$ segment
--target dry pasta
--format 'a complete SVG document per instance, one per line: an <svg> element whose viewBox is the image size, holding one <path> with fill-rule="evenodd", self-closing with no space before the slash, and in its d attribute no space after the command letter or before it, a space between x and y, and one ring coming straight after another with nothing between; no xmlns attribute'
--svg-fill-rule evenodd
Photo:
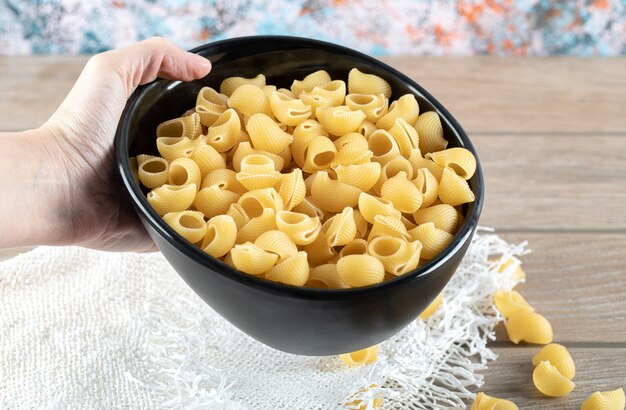
<svg viewBox="0 0 626 410"><path fill-rule="evenodd" d="M235 244L237 235L237 226L233 218L228 215L219 215L210 219L207 224L206 231L201 247L204 252L216 258L219 258L227 254Z"/></svg>
<svg viewBox="0 0 626 410"><path fill-rule="evenodd" d="M580 410L623 410L626 406L626 396L622 387L615 390L602 392L595 392L582 403Z"/></svg>
<svg viewBox="0 0 626 410"><path fill-rule="evenodd" d="M311 217L307 215L290 211L281 211L276 216L276 224L278 229L288 235L296 245L306 245L310 244L316 239L320 232L321 228L321 224L318 217Z"/></svg>
<svg viewBox="0 0 626 410"><path fill-rule="evenodd" d="M169 212L179 212L188 209L194 201L196 194L196 188L195 184L179 186L180 185L171 185L165 184L153 190L147 194L147 200L157 213L162 216Z"/></svg>
<svg viewBox="0 0 626 410"><path fill-rule="evenodd" d="M355 238L357 232L355 220L353 214L355 210L351 207L345 207L341 213L336 215L329 219L325 224L327 228L324 233L329 247L341 246L347 244Z"/></svg>
<svg viewBox="0 0 626 410"><path fill-rule="evenodd" d="M338 181L352 186L357 188L364 192L369 191L376 183L380 177L381 167L379 163L375 162L369 162L369 163L346 165L338 165L335 169Z"/></svg>
<svg viewBox="0 0 626 410"><path fill-rule="evenodd" d="M413 239L421 242L423 246L421 257L428 260L433 258L437 255L452 242L453 235L441 229L435 227L434 223L428 222L420 225L408 232Z"/></svg>
<svg viewBox="0 0 626 410"><path fill-rule="evenodd" d="M238 141L241 131L241 122L239 116L235 110L227 108L209 128L206 138L206 142L213 147L219 152L225 152L233 148Z"/></svg>
<svg viewBox="0 0 626 410"><path fill-rule="evenodd" d="M476 161L474 155L468 150L461 148L450 148L445 150L426 154L426 158L430 159L435 163L439 165L443 168L449 168L462 178L466 180L470 179L474 175L476 168Z"/></svg>
<svg viewBox="0 0 626 410"><path fill-rule="evenodd" d="M200 120L200 116L196 113L180 117L161 123L157 128L157 137L186 137L192 140L198 138L202 131Z"/></svg>
<svg viewBox="0 0 626 410"><path fill-rule="evenodd" d="M278 154L293 142L293 136L283 130L276 124L272 118L262 113L258 113L249 118L246 128L252 142L253 148L273 153Z"/></svg>
<svg viewBox="0 0 626 410"><path fill-rule="evenodd" d="M443 292L440 292L436 297L422 312L419 316L420 319L426 319L435 314L436 312L442 304L444 299Z"/></svg>
<svg viewBox="0 0 626 410"><path fill-rule="evenodd" d="M444 203L454 206L475 201L475 197L473 192L465 179L455 173L449 168L444 168L438 187L438 191L439 199Z"/></svg>
<svg viewBox="0 0 626 410"><path fill-rule="evenodd" d="M273 187L280 180L281 176L280 172L276 171L274 167L274 163L271 158L261 154L250 154L243 158L240 164L241 171L235 175L238 181L249 191Z"/></svg>
<svg viewBox="0 0 626 410"><path fill-rule="evenodd" d="M216 149L210 145L201 145L196 148L191 155L191 159L197 164L200 170L202 178L203 178L213 171L227 168L226 167L226 161Z"/></svg>
<svg viewBox="0 0 626 410"><path fill-rule="evenodd" d="M331 77L325 70L319 70L308 75L302 80L294 80L291 86L291 91L295 96L299 96L302 91L311 91L314 87L323 85L331 82Z"/></svg>
<svg viewBox="0 0 626 410"><path fill-rule="evenodd" d="M168 183L171 185L187 185L194 184L198 190L201 184L201 171L197 164L191 158L181 157L183 158L178 158L171 162L168 172Z"/></svg>
<svg viewBox="0 0 626 410"><path fill-rule="evenodd" d="M265 208L259 216L253 217L242 227L240 229L237 236L236 243L252 242L258 238L263 233L268 231L277 229L276 218L276 212L271 208Z"/></svg>
<svg viewBox="0 0 626 410"><path fill-rule="evenodd" d="M532 362L535 367L543 361L547 361L557 368L558 371L565 377L571 380L575 375L575 364L570 354L564 346L556 343L552 343L545 346L533 357Z"/></svg>
<svg viewBox="0 0 626 410"><path fill-rule="evenodd" d="M420 254L422 245L419 241L409 242L401 238L390 236L378 236L370 241L368 248L369 254L375 257L382 262L386 272L399 276L416 268L420 258Z"/></svg>
<svg viewBox="0 0 626 410"><path fill-rule="evenodd" d="M339 276L344 283L351 287L360 287L375 284L383 281L385 272L384 265L377 259L370 255L347 255L337 261L337 268Z"/></svg>
<svg viewBox="0 0 626 410"><path fill-rule="evenodd" d="M196 211L187 210L179 212L171 212L164 215L163 220L181 236L190 242L195 243L203 239L207 229L207 225L204 219L204 215L200 212Z"/></svg>
<svg viewBox="0 0 626 410"><path fill-rule="evenodd" d="M494 301L497 308L504 317L507 318L511 317L515 312L522 311L534 312L534 308L529 304L526 301L517 291L499 291L494 294Z"/></svg>
<svg viewBox="0 0 626 410"><path fill-rule="evenodd" d="M233 264L240 271L253 275L260 275L270 270L275 264L278 258L277 255L263 250L252 243L247 242L243 244L235 245L230 252Z"/></svg>
<svg viewBox="0 0 626 410"><path fill-rule="evenodd" d="M436 228L440 229L452 234L454 231L459 221L459 216L455 208L446 204L440 204L429 207L420 209L413 214L414 223L421 224L431 222L435 225Z"/></svg>
<svg viewBox="0 0 626 410"><path fill-rule="evenodd" d="M413 94L405 94L390 105L387 113L376 122L376 126L381 129L390 130L395 124L397 119L402 118L408 123L411 124L415 123L418 118L419 112L419 105ZM418 129L418 134L422 134L419 131Z"/></svg>
<svg viewBox="0 0 626 410"><path fill-rule="evenodd" d="M140 155L137 157L138 165L138 179L143 185L151 189L157 188L167 183L168 178L169 164L164 158L152 156L144 156Z"/></svg>
<svg viewBox="0 0 626 410"><path fill-rule="evenodd" d="M438 113L433 111L429 111L421 114L414 123L420 139L418 144L422 154L433 152L440 151L446 148L448 143L443 136L443 128Z"/></svg>
<svg viewBox="0 0 626 410"><path fill-rule="evenodd" d="M341 136L355 131L365 118L365 114L361 111L352 111L348 106L330 106L328 107L320 107L316 109L316 116L321 125L332 135Z"/></svg>
<svg viewBox="0 0 626 410"><path fill-rule="evenodd" d="M227 96L231 96L234 91L239 87L245 84L251 84L261 88L266 86L266 79L263 74L259 74L253 78L237 77L230 77L223 80L220 85L220 93Z"/></svg>
<svg viewBox="0 0 626 410"><path fill-rule="evenodd" d="M195 208L203 213L208 219L226 213L231 205L239 201L240 195L227 189L222 188L218 185L211 185L201 189L196 195L193 201L193 204Z"/></svg>
<svg viewBox="0 0 626 410"><path fill-rule="evenodd" d="M366 115L366 119L371 122L374 123L380 119L387 112L388 104L388 98L383 94L374 95L372 94L348 94L345 98L346 105L353 111L360 110Z"/></svg>
<svg viewBox="0 0 626 410"><path fill-rule="evenodd" d="M228 100L229 107L244 115L244 117L249 117L255 114L260 113L270 116L272 115L270 100L264 90L252 84L244 84L235 89Z"/></svg>
<svg viewBox="0 0 626 410"><path fill-rule="evenodd" d="M298 253L298 250L296 245L287 234L278 230L270 230L260 235L255 241L255 245L264 250L278 255L279 260L283 260Z"/></svg>
<svg viewBox="0 0 626 410"><path fill-rule="evenodd" d="M311 115L311 106L305 104L300 100L285 94L276 91L269 95L269 99L271 110L274 116L282 123L289 126L296 126L308 119Z"/></svg>
<svg viewBox="0 0 626 410"><path fill-rule="evenodd" d="M532 312L527 310L520 309L513 312L513 314L506 320L505 325L508 337L513 343L517 344L522 341L535 344L548 344L552 342L553 336L553 331L551 326L547 319L536 312Z"/></svg>
<svg viewBox="0 0 626 410"><path fill-rule="evenodd" d="M281 261L268 272L266 273L265 277L270 280L294 286L303 286L307 281L309 277L309 267L306 252L299 252L295 255L292 255Z"/></svg>
<svg viewBox="0 0 626 410"><path fill-rule="evenodd" d="M393 177L387 180L382 184L381 191L381 197L387 199L393 204L394 208L404 213L412 213L417 211L420 207L422 203L422 195L418 188L412 183L406 173L403 171Z"/></svg>
<svg viewBox="0 0 626 410"><path fill-rule="evenodd" d="M390 98L392 92L391 87L387 81L380 77L372 74L363 73L356 68L354 68L349 72L348 79L348 91L352 94L383 94L386 98Z"/></svg>
<svg viewBox="0 0 626 410"><path fill-rule="evenodd" d="M480 391L476 396L470 410L518 410L518 407L511 401L500 398L492 397L487 395Z"/></svg>
<svg viewBox="0 0 626 410"><path fill-rule="evenodd" d="M348 287L341 279L338 273L336 264L324 264L312 268L310 271L307 285L311 287L330 289L343 289Z"/></svg>
<svg viewBox="0 0 626 410"><path fill-rule="evenodd" d="M365 364L370 364L376 362L378 353L378 344L358 351L342 354L339 357L343 363L349 366L357 366Z"/></svg>
<svg viewBox="0 0 626 410"><path fill-rule="evenodd" d="M548 361L541 361L535 368L532 376L534 385L540 392L549 397L562 397L570 393L575 388L575 384L570 380L561 374L557 368Z"/></svg>

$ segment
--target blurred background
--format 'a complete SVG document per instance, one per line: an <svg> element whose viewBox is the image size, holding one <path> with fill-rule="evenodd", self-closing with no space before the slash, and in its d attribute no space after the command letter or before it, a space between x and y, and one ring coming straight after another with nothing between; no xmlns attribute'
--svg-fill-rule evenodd
<svg viewBox="0 0 626 410"><path fill-rule="evenodd" d="M310 37L342 44L376 56L391 55L461 55L489 54L505 56L530 55L617 56L626 53L626 0L582 0L572 1L526 0L394 0L155 0L0 0L0 55L56 54L90 54L117 47L155 35L167 37L186 49L217 39L258 34L283 34Z"/></svg>

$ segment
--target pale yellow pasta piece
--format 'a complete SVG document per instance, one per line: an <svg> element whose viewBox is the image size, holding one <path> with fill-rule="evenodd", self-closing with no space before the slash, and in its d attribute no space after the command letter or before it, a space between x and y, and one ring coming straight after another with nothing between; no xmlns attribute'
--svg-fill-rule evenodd
<svg viewBox="0 0 626 410"><path fill-rule="evenodd" d="M276 254L264 251L252 243L246 241L246 243L235 245L230 252L233 264L235 268L245 273L253 275L260 275L269 271L275 264L278 258Z"/></svg>
<svg viewBox="0 0 626 410"><path fill-rule="evenodd" d="M196 148L191 155L191 159L198 165L203 179L211 172L218 169L222 169L226 168L226 163L221 154L210 145L201 145Z"/></svg>
<svg viewBox="0 0 626 410"><path fill-rule="evenodd" d="M352 207L345 207L341 213L337 214L328 220L325 224L328 224L324 233L326 237L328 246L331 247L345 245L354 239L356 235L356 226L353 214L354 210Z"/></svg>
<svg viewBox="0 0 626 410"><path fill-rule="evenodd" d="M186 137L192 140L196 139L201 134L202 130L200 120L200 116L196 113L193 114L169 120L162 123L157 127L157 138L164 137L173 137L177 138L182 137Z"/></svg>
<svg viewBox="0 0 626 410"><path fill-rule="evenodd" d="M380 129L375 131L369 136L368 143L369 150L373 153L372 160L379 163L383 166L400 155L400 150L396 141L390 133L384 130Z"/></svg>
<svg viewBox="0 0 626 410"><path fill-rule="evenodd" d="M416 224L420 225L428 222L432 222L436 228L441 229L449 233L453 234L458 223L459 219L459 214L455 208L446 204L440 204L429 207L420 209L417 212L413 213L413 217Z"/></svg>
<svg viewBox="0 0 626 410"><path fill-rule="evenodd" d="M283 158L279 155L266 151L258 149L253 148L250 142L241 142L237 148L233 156L232 161L232 165L235 171L241 171L241 162L244 157L251 154L261 154L267 156L272 159L275 165L275 170L280 171L284 168L285 162Z"/></svg>
<svg viewBox="0 0 626 410"><path fill-rule="evenodd" d="M235 175L237 179L247 190L255 190L273 187L281 179L281 174L274 169L274 162L267 156L260 154L250 154L243 158L240 165L241 171Z"/></svg>
<svg viewBox="0 0 626 410"><path fill-rule="evenodd" d="M394 208L392 202L383 198L373 196L364 192L359 194L358 203L359 210L364 219L369 223L374 224L376 215L387 216L391 216L400 220L401 212Z"/></svg>
<svg viewBox="0 0 626 410"><path fill-rule="evenodd" d="M398 118L403 118L408 123L413 125L418 118L419 112L419 105L413 94L405 94L395 101L391 103L387 113L376 122L376 127L386 130L390 130L394 125ZM418 134L421 136L419 129L417 129Z"/></svg>
<svg viewBox="0 0 626 410"><path fill-rule="evenodd" d="M206 175L202 181L201 189L209 187L213 185L218 185L222 189L230 191L243 196L248 190L236 180L236 172L230 169L215 169Z"/></svg>
<svg viewBox="0 0 626 410"><path fill-rule="evenodd" d="M295 127L293 134L293 141L291 145L292 155L295 162L301 169L304 165L305 157L307 149L313 139L319 136L327 137L329 135L317 121L313 120L307 120Z"/></svg>
<svg viewBox="0 0 626 410"><path fill-rule="evenodd" d="M414 223L404 215L403 216L402 214L400 219L403 224L408 231L417 227L417 224Z"/></svg>
<svg viewBox="0 0 626 410"><path fill-rule="evenodd" d="M511 317L515 312L524 311L534 312L534 308L529 304L526 301L517 291L499 291L494 294L494 300L497 310L506 318Z"/></svg>
<svg viewBox="0 0 626 410"><path fill-rule="evenodd" d="M364 120L359 126L355 132L356 132L362 135L366 138L370 138L369 137L374 131L378 129L374 123L370 121L366 120Z"/></svg>
<svg viewBox="0 0 626 410"><path fill-rule="evenodd" d="M382 262L370 255L348 255L338 260L337 265L338 274L342 281L351 287L359 287L371 285L382 282L384 278L385 270Z"/></svg>
<svg viewBox="0 0 626 410"><path fill-rule="evenodd" d="M266 77L262 74L258 74L257 76L252 78L238 77L229 77L223 80L220 85L220 93L230 97L235 90L239 87L245 84L251 84L256 86L262 88L266 86Z"/></svg>
<svg viewBox="0 0 626 410"><path fill-rule="evenodd" d="M269 116L273 116L269 98L263 89L251 84L243 84L234 90L228 101L229 107L244 115L244 117L250 117L255 114L261 113Z"/></svg>
<svg viewBox="0 0 626 410"><path fill-rule="evenodd" d="M349 287L341 279L338 273L336 264L328 263L313 267L309 273L309 278L306 284L308 287L328 289L344 289Z"/></svg>
<svg viewBox="0 0 626 410"><path fill-rule="evenodd" d="M545 346L533 357L532 362L534 366L539 365L542 361L546 361L556 367L559 372L566 378L571 380L575 375L575 364L570 354L564 346L556 343L552 343Z"/></svg>
<svg viewBox="0 0 626 410"><path fill-rule="evenodd" d="M195 208L203 213L208 219L226 213L231 205L239 201L240 195L231 191L222 188L218 185L212 185L200 190L195 197L193 204Z"/></svg>
<svg viewBox="0 0 626 410"><path fill-rule="evenodd" d="M390 236L377 236L371 240L368 246L368 253L382 262L386 271L396 276L406 273L416 268L419 262L422 245L417 241L409 242L401 238Z"/></svg>
<svg viewBox="0 0 626 410"><path fill-rule="evenodd" d="M365 114L361 111L352 111L348 106L338 106L334 107L318 107L316 110L316 116L321 125L331 134L337 136L341 136L355 131L365 118Z"/></svg>
<svg viewBox="0 0 626 410"><path fill-rule="evenodd" d="M208 132L206 138L207 143L213 147L219 152L225 152L231 149L238 143L241 130L241 121L236 111L232 109L226 109L220 116L208 129Z"/></svg>
<svg viewBox="0 0 626 410"><path fill-rule="evenodd" d="M291 91L295 96L299 96L301 92L306 91L311 91L314 87L323 85L331 82L331 77L326 71L322 70L318 70L308 75L302 80L293 80L291 87Z"/></svg>
<svg viewBox="0 0 626 410"><path fill-rule="evenodd" d="M354 239L346 244L339 253L339 258L350 255L357 255L368 254L368 242L363 239Z"/></svg>
<svg viewBox="0 0 626 410"><path fill-rule="evenodd" d="M557 368L547 361L541 361L535 368L532 376L534 385L540 392L549 397L562 397L570 393L575 387L574 383L559 372Z"/></svg>
<svg viewBox="0 0 626 410"><path fill-rule="evenodd" d="M336 148L332 141L328 137L322 136L317 136L310 142L306 149L305 161L301 169L305 172L312 173L320 170L329 169L337 153Z"/></svg>
<svg viewBox="0 0 626 410"><path fill-rule="evenodd" d="M368 236L368 242L379 236L391 236L401 238L407 240L412 239L401 220L397 216L377 215L374 218L374 222Z"/></svg>
<svg viewBox="0 0 626 410"><path fill-rule="evenodd" d="M368 148L368 143L366 138L362 135L356 132L352 132L344 135L340 137L333 141L337 150L339 150L345 146L349 143L355 142L365 150L369 149Z"/></svg>
<svg viewBox="0 0 626 410"><path fill-rule="evenodd" d="M220 93L209 87L203 87L200 91L197 96L195 109L199 116L201 124L205 126L211 126L228 107L227 103L228 97Z"/></svg>
<svg viewBox="0 0 626 410"><path fill-rule="evenodd" d="M427 208L432 206L438 198L439 192L439 183L436 177L426 168L421 168L416 171L416 177L413 182L422 195L422 208ZM419 223L416 219L417 224Z"/></svg>
<svg viewBox="0 0 626 410"><path fill-rule="evenodd" d="M273 153L278 154L293 142L293 136L282 130L271 118L264 114L255 114L250 117L246 126L246 129L251 139L254 148Z"/></svg>
<svg viewBox="0 0 626 410"><path fill-rule="evenodd" d="M295 167L290 173L282 175L281 179L278 186L278 191L283 201L285 210L291 210L302 202L306 195L306 187L301 169Z"/></svg>
<svg viewBox="0 0 626 410"><path fill-rule="evenodd" d="M382 94L375 95L369 94L348 94L345 98L346 105L353 111L360 110L366 115L366 119L371 122L374 123L380 119L387 112L388 104L388 99Z"/></svg>
<svg viewBox="0 0 626 410"><path fill-rule="evenodd" d="M404 118L397 118L394 124L389 131L389 132L395 139L399 147L401 155L402 155L408 158L413 150L415 149L419 150L419 137L417 132L414 127L409 124Z"/></svg>
<svg viewBox="0 0 626 410"><path fill-rule="evenodd" d="M340 165L356 165L365 163L369 163L374 154L370 151L368 145L364 145L361 141L354 140L356 141L351 141L342 146L338 151L331 165L332 167L336 167Z"/></svg>
<svg viewBox="0 0 626 410"><path fill-rule="evenodd" d="M359 390L347 399L343 404L347 409L366 410L376 410L381 408L383 403L383 397L375 397L371 402L371 407L368 407L368 403L364 403L363 400L357 399L353 399L358 393L365 392L370 389L378 387L376 384L371 384L370 386Z"/></svg>
<svg viewBox="0 0 626 410"><path fill-rule="evenodd" d="M266 273L265 276L269 280L295 286L304 286L309 277L309 266L306 252L298 252L296 255L290 256L281 261Z"/></svg>
<svg viewBox="0 0 626 410"><path fill-rule="evenodd" d="M236 243L254 242L261 234L268 231L277 229L276 216L274 209L270 208L265 208L261 214L261 215L255 217L251 217L249 221L243 227L239 229L237 236Z"/></svg>
<svg viewBox="0 0 626 410"><path fill-rule="evenodd" d="M420 225L408 232L412 239L422 242L423 247L421 257L428 260L434 258L444 250L452 241L454 237L453 235L441 229L435 227L434 223L429 222Z"/></svg>
<svg viewBox="0 0 626 410"><path fill-rule="evenodd" d="M386 98L390 98L392 92L391 87L387 81L377 75L364 73L353 67L349 73L348 78L348 90L350 94L383 94Z"/></svg>
<svg viewBox="0 0 626 410"><path fill-rule="evenodd" d="M331 179L328 172L324 171L318 171L311 187L311 195L319 207L324 211L337 213L342 211L346 207L354 207L357 205L361 191L357 188L339 181Z"/></svg>
<svg viewBox="0 0 626 410"><path fill-rule="evenodd" d="M277 87L273 85L267 85L261 88L268 97L273 93L277 91Z"/></svg>
<svg viewBox="0 0 626 410"><path fill-rule="evenodd" d="M207 224L205 235L202 242L201 249L208 254L216 258L224 257L232 248L235 245L237 233L237 226L233 218L228 215L219 215L210 219Z"/></svg>
<svg viewBox="0 0 626 410"><path fill-rule="evenodd" d="M279 261L283 260L298 253L297 247L287 234L278 230L273 230L262 233L255 241L255 245L268 252L274 253L279 256Z"/></svg>
<svg viewBox="0 0 626 410"><path fill-rule="evenodd" d="M349 366L359 366L359 365L375 363L377 359L379 347L376 345L357 351L338 355L343 363Z"/></svg>
<svg viewBox="0 0 626 410"><path fill-rule="evenodd" d="M418 317L423 320L428 318L434 314L435 314L442 304L444 299L443 292L440 292L437 296L422 312Z"/></svg>
<svg viewBox="0 0 626 410"><path fill-rule="evenodd" d="M549 322L546 318L535 312L531 312L527 310L519 309L512 313L505 323L506 330L509 338L513 343L517 344L522 341L535 344L548 344L552 342L553 338L553 331Z"/></svg>
<svg viewBox="0 0 626 410"><path fill-rule="evenodd" d="M227 105L221 106L216 106L209 108L202 106L196 106L196 113L199 115L201 124L207 127L212 126L228 107Z"/></svg>
<svg viewBox="0 0 626 410"><path fill-rule="evenodd" d="M265 209L272 209L276 214L284 209L284 204L282 198L274 188L266 188L247 192L240 197L238 203L249 218L260 216Z"/></svg>
<svg viewBox="0 0 626 410"><path fill-rule="evenodd" d="M437 164L444 168L449 168L462 178L466 180L470 179L474 175L476 168L476 160L473 154L468 150L464 148L460 148L451 148L436 152L426 154L426 158L430 159Z"/></svg>
<svg viewBox="0 0 626 410"><path fill-rule="evenodd" d="M340 165L335 168L335 171L337 175L337 180L341 182L355 187L365 192L370 190L376 183L380 177L381 169L381 165L376 162L370 162L370 163L347 165Z"/></svg>
<svg viewBox="0 0 626 410"><path fill-rule="evenodd" d="M299 98L303 103L311 108L311 118L315 120L317 117L317 109L325 107L331 107L332 101L330 97L321 95L313 94L302 92L299 96Z"/></svg>
<svg viewBox="0 0 626 410"><path fill-rule="evenodd" d="M196 143L188 138L186 137L159 137L156 141L157 149L163 158L170 162L181 157L190 157L196 147Z"/></svg>
<svg viewBox="0 0 626 410"><path fill-rule="evenodd" d="M132 177L135 183L138 185L140 184L138 173L138 168L139 166L137 157L129 157L129 164ZM148 155L143 155L146 156Z"/></svg>
<svg viewBox="0 0 626 410"><path fill-rule="evenodd" d="M159 187L167 182L169 166L168 162L164 158L153 156L139 155L137 158L138 166L137 175L140 182L148 188L153 189Z"/></svg>
<svg viewBox="0 0 626 410"><path fill-rule="evenodd" d="M323 210L317 205L312 197L309 196L304 198L302 202L293 208L292 211L305 214L311 217L318 217L322 220L325 219L325 214Z"/></svg>
<svg viewBox="0 0 626 410"><path fill-rule="evenodd" d="M166 184L153 190L147 194L147 199L149 203L159 215L163 215L169 212L179 212L188 209L192 204L196 195L197 190L195 184L183 186Z"/></svg>
<svg viewBox="0 0 626 410"><path fill-rule="evenodd" d="M168 183L171 185L180 185L178 186L194 184L199 190L201 182L201 172L197 164L192 159L182 157L184 158L178 158L171 162L168 172Z"/></svg>
<svg viewBox="0 0 626 410"><path fill-rule="evenodd" d="M437 112L431 111L421 113L415 122L415 127L419 135L419 147L422 155L423 154L434 152L443 150L447 148L448 142L443 135L443 130L440 118Z"/></svg>
<svg viewBox="0 0 626 410"><path fill-rule="evenodd" d="M475 196L468 184L467 181L455 173L449 168L445 168L439 182L438 193L439 199L444 203L454 206L460 205L466 203L472 202L475 200Z"/></svg>
<svg viewBox="0 0 626 410"><path fill-rule="evenodd" d="M380 177L373 187L373 191L379 195L380 195L382 186L386 181L392 178L402 172L406 173L408 178L412 180L413 174L413 169L409 161L405 158L401 156L397 156L396 158L392 159L388 162L382 166Z"/></svg>
<svg viewBox="0 0 626 410"><path fill-rule="evenodd" d="M251 142L250 138L248 134L245 130L241 130L238 138L237 141L233 147L226 154L226 161L230 164L232 163L234 156L238 149L240 144L246 142L251 146Z"/></svg>
<svg viewBox="0 0 626 410"><path fill-rule="evenodd" d="M353 216L355 221L356 231L357 229L356 237L364 239L366 237L368 229L369 229L369 225L368 221L364 218L360 211L355 209L353 212Z"/></svg>
<svg viewBox="0 0 626 410"><path fill-rule="evenodd" d="M480 391L476 396L475 400L472 405L471 410L518 410L518 407L511 401L499 398L492 397L485 394Z"/></svg>
<svg viewBox="0 0 626 410"><path fill-rule="evenodd" d="M246 213L240 205L235 203L236 204L231 204L226 213L226 215L230 216L235 222L237 229L240 229L249 222L250 218L248 217Z"/></svg>
<svg viewBox="0 0 626 410"><path fill-rule="evenodd" d="M416 175L418 170L424 168L428 169L437 180L438 181L440 180L443 172L443 168L429 159L423 158L421 154L419 149L412 149L408 159L412 166L414 170Z"/></svg>
<svg viewBox="0 0 626 410"><path fill-rule="evenodd" d="M200 212L196 211L186 210L187 211L174 212L170 212L164 215L163 219L171 228L188 241L192 243L197 243L204 237L207 229L207 225L204 219L204 215Z"/></svg>
<svg viewBox="0 0 626 410"><path fill-rule="evenodd" d="M277 213L276 218L276 225L279 230L287 234L296 245L307 245L312 243L319 235L321 228L321 223L319 217L311 217L307 215L291 211L282 211Z"/></svg>
<svg viewBox="0 0 626 410"><path fill-rule="evenodd" d="M381 197L390 201L391 201L395 208L401 212L406 213L412 213L417 211L420 207L422 203L422 195L420 191L409 179L406 173L403 171L384 182L381 188Z"/></svg>
<svg viewBox="0 0 626 410"><path fill-rule="evenodd" d="M619 388L612 391L598 392L600 391L595 392L582 403L580 410L624 410L626 406L626 396L623 388Z"/></svg>
<svg viewBox="0 0 626 410"><path fill-rule="evenodd" d="M526 278L526 273L522 270L520 261L513 257L510 257L505 260L503 257L498 260L499 265L498 270L499 273L505 273L509 268L514 269L513 276L516 280L522 280Z"/></svg>
<svg viewBox="0 0 626 410"><path fill-rule="evenodd" d="M346 86L344 81L340 80L335 80L322 85L318 85L309 91L303 91L299 96L301 99L305 96L320 96L327 102L328 106L338 106L342 104L346 96Z"/></svg>
<svg viewBox="0 0 626 410"><path fill-rule="evenodd" d="M328 263L332 259L336 257L337 255L335 248L328 245L326 237L324 233L320 231L317 237L314 241L309 244L304 246L303 250L307 252L310 266L316 266Z"/></svg>
<svg viewBox="0 0 626 410"><path fill-rule="evenodd" d="M289 126L296 126L308 119L311 115L311 107L303 103L300 99L294 98L282 93L276 91L269 95L270 104L272 113L280 122Z"/></svg>
<svg viewBox="0 0 626 410"><path fill-rule="evenodd" d="M292 98L297 98L297 97L291 90L284 88L278 88L277 87L276 92L283 94Z"/></svg>

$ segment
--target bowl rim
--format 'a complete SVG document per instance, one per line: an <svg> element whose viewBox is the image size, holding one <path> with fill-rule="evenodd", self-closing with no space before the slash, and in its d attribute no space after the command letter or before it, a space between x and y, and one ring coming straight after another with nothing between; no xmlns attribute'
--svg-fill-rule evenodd
<svg viewBox="0 0 626 410"><path fill-rule="evenodd" d="M482 210L484 199L484 180L481 164L476 151L466 132L445 107L427 91L415 81L394 68L379 60L356 50L329 42L302 37L275 35L260 35L231 38L208 43L193 48L188 51L198 54L208 49L223 46L235 48L239 45L254 42L270 42L285 41L299 44L333 53L355 57L369 65L376 66L419 91L445 119L458 135L465 148L471 151L477 160L475 175L477 179L475 197L471 214L465 218L463 224L449 245L438 255L421 266L407 273L376 284L358 288L338 289L325 289L294 286L271 281L241 272L227 264L207 254L186 240L167 225L148 203L138 184L134 181L130 167L128 143L128 130L132 113L140 102L145 92L159 82L179 83L180 81L157 79L136 89L128 100L120 119L114 141L114 148L118 176L121 180L126 195L130 197L136 209L159 235L163 237L179 251L193 258L195 262L226 278L254 287L261 291L288 296L309 299L344 299L384 291L392 287L396 287L425 276L435 274L439 267L445 264L470 239L478 225L478 219Z"/></svg>

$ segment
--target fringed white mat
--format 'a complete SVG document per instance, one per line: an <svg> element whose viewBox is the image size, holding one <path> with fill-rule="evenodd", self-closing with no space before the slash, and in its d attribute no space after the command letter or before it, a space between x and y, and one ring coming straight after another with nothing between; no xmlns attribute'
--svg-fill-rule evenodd
<svg viewBox="0 0 626 410"><path fill-rule="evenodd" d="M0 408L138 408L271 409L337 409L357 398L371 406L375 397L384 397L383 409L423 409L466 406L482 382L481 370L496 356L486 345L501 318L492 304L492 294L499 289L510 289L516 284L514 263L500 274L494 259L522 255L525 245L512 246L484 229L474 239L465 259L444 292L444 303L435 315L425 321L417 320L393 338L381 344L377 364L355 368L346 368L336 356L319 358L297 356L276 351L255 341L218 316L182 281L160 254L115 254L70 247L60 248L43 247L0 263ZM377 387L358 393L362 389L373 384Z"/></svg>

